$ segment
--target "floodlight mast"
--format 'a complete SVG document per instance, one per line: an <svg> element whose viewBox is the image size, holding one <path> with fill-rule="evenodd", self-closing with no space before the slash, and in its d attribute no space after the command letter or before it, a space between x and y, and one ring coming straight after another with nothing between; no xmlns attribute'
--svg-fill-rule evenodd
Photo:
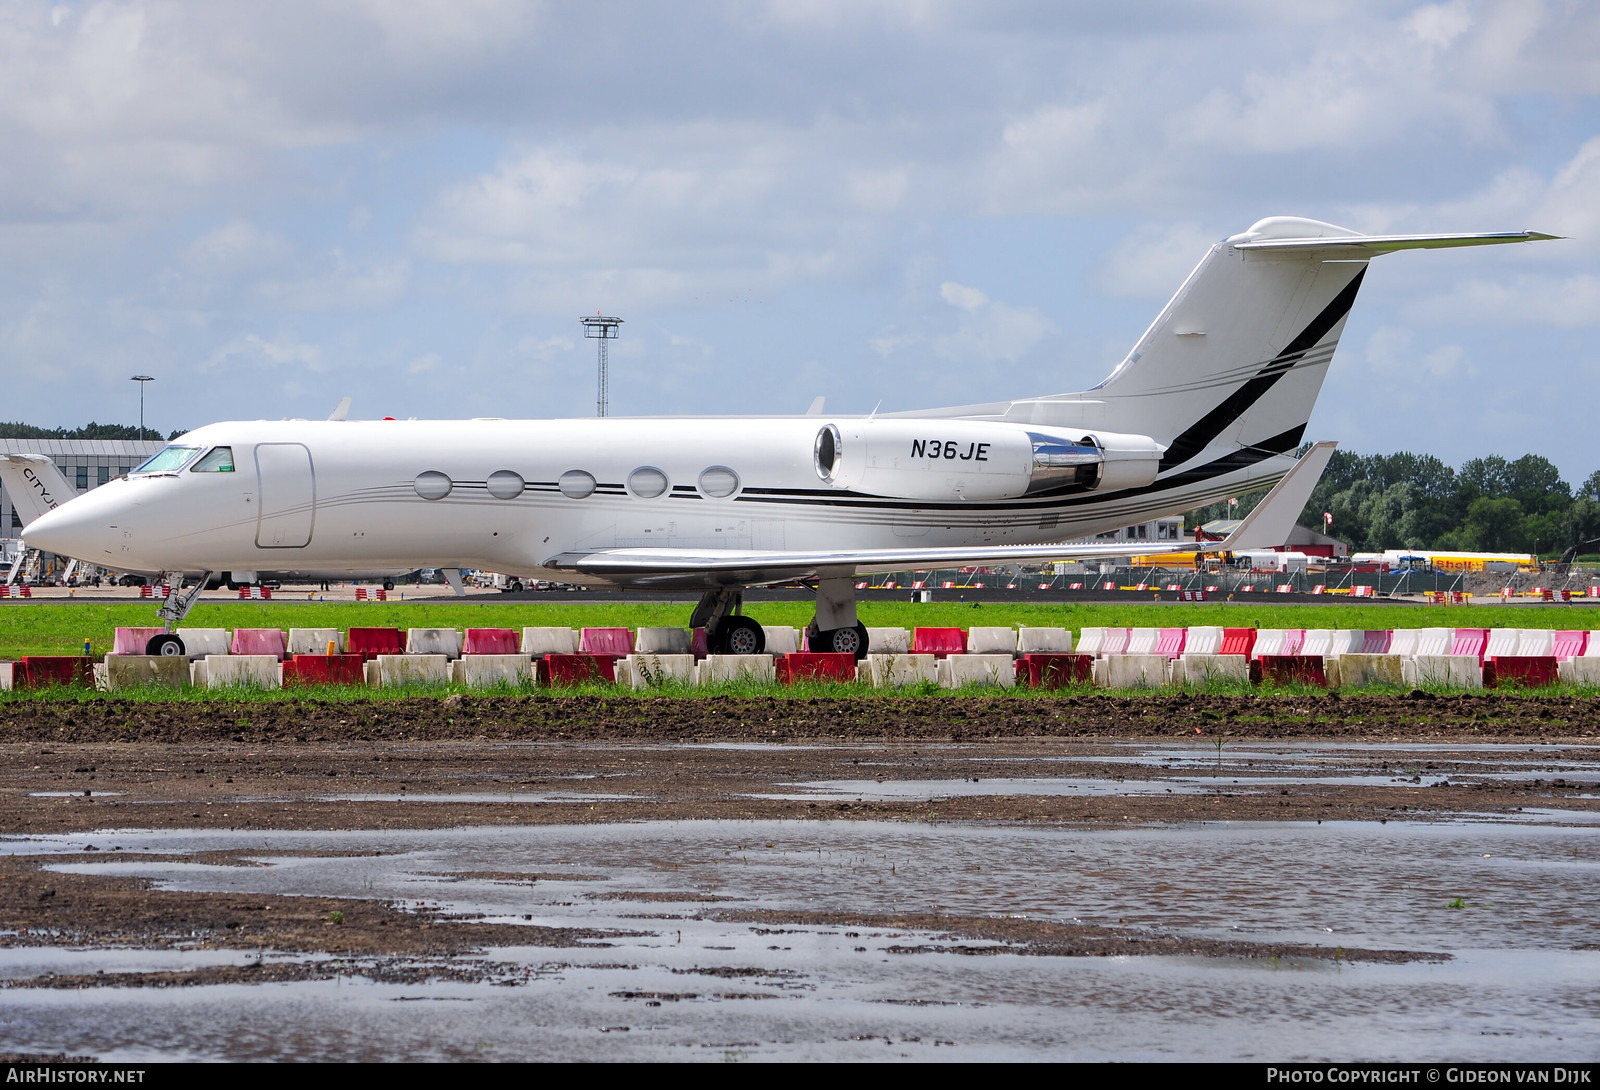
<svg viewBox="0 0 1600 1090"><path fill-rule="evenodd" d="M598 360L597 417L607 417L609 409L608 380L608 356L607 341L618 337L618 328L623 320L618 317L597 315L579 318L585 329L585 338L598 340Z"/></svg>
<svg viewBox="0 0 1600 1090"><path fill-rule="evenodd" d="M142 441L145 439L144 432L144 384L154 380L154 376L140 375L131 376L131 380L139 383L140 397L140 419L138 440Z"/></svg>

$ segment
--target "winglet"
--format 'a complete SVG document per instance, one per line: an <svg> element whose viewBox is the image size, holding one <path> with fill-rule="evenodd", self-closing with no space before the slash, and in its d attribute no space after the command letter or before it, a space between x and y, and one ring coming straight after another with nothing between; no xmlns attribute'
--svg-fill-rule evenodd
<svg viewBox="0 0 1600 1090"><path fill-rule="evenodd" d="M1313 446L1224 540L1205 551L1240 551L1275 548L1285 544L1337 446L1336 442L1320 442Z"/></svg>
<svg viewBox="0 0 1600 1090"><path fill-rule="evenodd" d="M348 413L352 403L352 398L347 396L342 398L334 410L327 419L330 421L346 421L348 417Z"/></svg>

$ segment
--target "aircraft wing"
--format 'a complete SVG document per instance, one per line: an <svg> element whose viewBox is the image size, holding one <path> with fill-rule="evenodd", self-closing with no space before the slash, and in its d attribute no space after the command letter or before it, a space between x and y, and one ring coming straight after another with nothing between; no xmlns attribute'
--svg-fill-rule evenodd
<svg viewBox="0 0 1600 1090"><path fill-rule="evenodd" d="M710 549L612 548L559 554L545 561L544 567L598 577L623 585L657 588L754 585L894 571L1052 560L1089 560L1129 554L1129 542L1096 541L1078 543L823 551L771 551ZM1223 542L1184 543L1162 548L1167 552L1227 552L1283 546L1337 445L1326 441L1313 446Z"/></svg>

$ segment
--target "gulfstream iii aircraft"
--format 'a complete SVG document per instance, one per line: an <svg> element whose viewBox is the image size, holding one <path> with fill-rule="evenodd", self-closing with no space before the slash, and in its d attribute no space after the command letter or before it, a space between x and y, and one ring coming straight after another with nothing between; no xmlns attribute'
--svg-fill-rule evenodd
<svg viewBox="0 0 1600 1090"><path fill-rule="evenodd" d="M856 617L854 579L857 574L963 564L1106 556L1127 548L1106 543L1058 545L1280 482L1254 519L1226 541L1189 548L1220 550L1281 545L1332 451L1328 443L1295 461L1312 408L1371 257L1392 251L1532 241L1554 237L1535 233L1370 236L1303 218L1273 217L1214 245L1112 374L1088 391L942 409L864 416L733 417L557 420L228 422L188 432L131 474L46 513L23 532L28 545L110 567L196 575L264 569L485 568L509 574L605 586L703 591L690 623L706 626L712 650L747 654L762 651L762 629L741 611L744 587L801 581L816 584L817 609L808 632L811 648L864 653L866 632ZM152 639L151 653L183 653L172 628L199 595L180 581L162 609L170 633Z"/></svg>

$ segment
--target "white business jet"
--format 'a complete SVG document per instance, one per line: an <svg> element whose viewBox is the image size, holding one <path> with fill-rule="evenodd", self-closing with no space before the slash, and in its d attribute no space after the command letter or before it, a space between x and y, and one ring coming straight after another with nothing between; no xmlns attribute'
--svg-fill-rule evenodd
<svg viewBox="0 0 1600 1090"><path fill-rule="evenodd" d="M864 416L617 418L554 420L232 422L209 425L184 435L130 474L46 513L23 532L29 545L110 567L178 573L150 653L183 654L172 626L185 615L211 573L293 568L328 570L442 568L458 585L461 566L604 587L703 591L690 624L705 627L714 652L760 653L763 629L741 610L744 588L799 581L816 587L816 614L808 630L811 648L865 654L867 633L856 617L856 575L948 565L1112 556L1126 544L1060 544L1278 483L1273 493L1227 541L1186 547L1210 551L1282 545L1334 447L1323 443L1294 456L1370 258L1393 251L1542 240L1538 233L1367 236L1309 219L1274 216L1214 245L1120 365L1089 391L942 409Z"/></svg>

